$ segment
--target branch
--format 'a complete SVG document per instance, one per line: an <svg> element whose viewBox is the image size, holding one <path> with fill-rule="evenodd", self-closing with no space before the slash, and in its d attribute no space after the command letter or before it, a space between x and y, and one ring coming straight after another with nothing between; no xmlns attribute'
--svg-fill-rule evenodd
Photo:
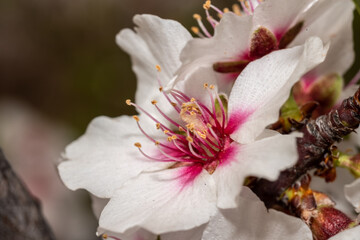
<svg viewBox="0 0 360 240"><path fill-rule="evenodd" d="M324 158L324 154L326 154L333 143L341 141L343 137L351 133L359 126L360 120L360 87L352 98L351 97L343 101L340 107L331 111L327 114L319 117L315 120L309 121L301 130L304 134L303 138L297 138L298 153L299 157L297 163L292 167L281 172L278 179L273 182L264 179L260 179L251 186L252 190L263 200L267 207L271 207L275 205L279 198L284 192L288 188L300 177L305 174L310 170L318 167Z"/></svg>
<svg viewBox="0 0 360 240"><path fill-rule="evenodd" d="M53 240L55 238L50 228L42 215L39 203L27 190L23 184L13 171L4 156L0 148L0 233L1 239L24 240Z"/></svg>

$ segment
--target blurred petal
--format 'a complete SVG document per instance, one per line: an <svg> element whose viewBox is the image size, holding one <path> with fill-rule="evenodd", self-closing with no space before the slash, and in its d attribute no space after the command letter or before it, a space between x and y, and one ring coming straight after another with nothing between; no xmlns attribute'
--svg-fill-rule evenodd
<svg viewBox="0 0 360 240"><path fill-rule="evenodd" d="M286 32L286 30L296 23L295 21L300 19L297 18L306 10L310 3L314 2L314 0L278 0L274 1L265 1L260 4L255 10L254 15L254 26L262 26L267 28L273 31L277 36L280 35L280 36Z"/></svg>
<svg viewBox="0 0 360 240"><path fill-rule="evenodd" d="M331 42L330 47L327 55L325 61L308 74L311 76L317 76L335 73L342 75L345 73L352 64L354 60L353 37L353 33L352 26L354 5L351 0L345 0L341 1L335 0L320 0L311 7L307 12L305 18L306 19L305 24L306 31L301 31L291 45L292 46L300 45L310 36L318 36L326 43Z"/></svg>
<svg viewBox="0 0 360 240"><path fill-rule="evenodd" d="M360 235L360 226L359 226L349 229L343 231L330 238L329 240L358 240Z"/></svg>
<svg viewBox="0 0 360 240"><path fill-rule="evenodd" d="M344 190L345 192L346 199L354 206L356 211L359 213L360 213L360 179L358 179L356 180L350 184L346 185Z"/></svg>

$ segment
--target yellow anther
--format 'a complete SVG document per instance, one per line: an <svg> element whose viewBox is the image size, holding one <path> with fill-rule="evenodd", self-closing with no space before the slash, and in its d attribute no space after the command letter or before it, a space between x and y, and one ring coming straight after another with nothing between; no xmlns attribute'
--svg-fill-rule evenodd
<svg viewBox="0 0 360 240"><path fill-rule="evenodd" d="M162 92L163 91L163 87L159 87L159 91Z"/></svg>
<svg viewBox="0 0 360 240"><path fill-rule="evenodd" d="M206 132L202 132L198 131L197 132L201 138L206 139Z"/></svg>
<svg viewBox="0 0 360 240"><path fill-rule="evenodd" d="M199 32L199 28L195 26L192 26L191 29L192 32L196 34L200 33Z"/></svg>
<svg viewBox="0 0 360 240"><path fill-rule="evenodd" d="M193 138L189 136L188 137L187 135L186 140L191 143L193 142Z"/></svg>
<svg viewBox="0 0 360 240"><path fill-rule="evenodd" d="M171 142L173 140L172 137L168 137L167 140L169 142Z"/></svg>
<svg viewBox="0 0 360 240"><path fill-rule="evenodd" d="M135 145L133 146L140 148L143 146L138 142L137 142L133 144Z"/></svg>
<svg viewBox="0 0 360 240"><path fill-rule="evenodd" d="M152 100L151 102L153 105L157 104L157 101L156 100Z"/></svg>
<svg viewBox="0 0 360 240"><path fill-rule="evenodd" d="M155 145L157 146L161 143L159 141L155 141Z"/></svg>
<svg viewBox="0 0 360 240"><path fill-rule="evenodd" d="M185 132L185 129L183 127L179 126L179 131L181 132Z"/></svg>
<svg viewBox="0 0 360 240"><path fill-rule="evenodd" d="M102 237L103 239L107 239L108 237L108 235L107 234L103 234Z"/></svg>
<svg viewBox="0 0 360 240"><path fill-rule="evenodd" d="M210 87L209 88L213 90L215 87L214 85L210 85Z"/></svg>
<svg viewBox="0 0 360 240"><path fill-rule="evenodd" d="M159 129L160 129L161 124L160 123L156 123L156 128Z"/></svg>
<svg viewBox="0 0 360 240"><path fill-rule="evenodd" d="M225 13L229 12L230 11L229 8L224 8L223 11Z"/></svg>
<svg viewBox="0 0 360 240"><path fill-rule="evenodd" d="M193 18L196 20L201 20L201 16L198 14L193 14Z"/></svg>
<svg viewBox="0 0 360 240"><path fill-rule="evenodd" d="M192 115L192 116L196 115L196 113L192 111L191 110L190 115Z"/></svg>
<svg viewBox="0 0 360 240"><path fill-rule="evenodd" d="M208 128L211 128L213 126L209 123L206 124Z"/></svg>
<svg viewBox="0 0 360 240"><path fill-rule="evenodd" d="M171 137L174 141L175 139L176 141L177 137L176 135L172 135Z"/></svg>
<svg viewBox="0 0 360 240"><path fill-rule="evenodd" d="M169 133L169 130L164 130L165 135L166 134Z"/></svg>
<svg viewBox="0 0 360 240"><path fill-rule="evenodd" d="M138 122L139 121L139 117L135 115L134 114L133 119L136 120Z"/></svg>
<svg viewBox="0 0 360 240"><path fill-rule="evenodd" d="M208 0L203 4L203 8L206 10L209 10L211 5L211 1L209 0Z"/></svg>
<svg viewBox="0 0 360 240"><path fill-rule="evenodd" d="M158 72L161 72L161 67L158 65L155 66Z"/></svg>
<svg viewBox="0 0 360 240"><path fill-rule="evenodd" d="M208 83L204 83L203 86L205 89L208 88Z"/></svg>
<svg viewBox="0 0 360 240"><path fill-rule="evenodd" d="M171 102L171 105L175 107L176 106L178 105L174 102Z"/></svg>
<svg viewBox="0 0 360 240"><path fill-rule="evenodd" d="M131 101L132 100L128 99L124 102L126 102L126 104L130 106L131 105Z"/></svg>
<svg viewBox="0 0 360 240"><path fill-rule="evenodd" d="M186 107L187 104L186 103L182 103L182 108Z"/></svg>
<svg viewBox="0 0 360 240"><path fill-rule="evenodd" d="M192 99L189 101L194 102L197 100L195 98L190 98Z"/></svg>

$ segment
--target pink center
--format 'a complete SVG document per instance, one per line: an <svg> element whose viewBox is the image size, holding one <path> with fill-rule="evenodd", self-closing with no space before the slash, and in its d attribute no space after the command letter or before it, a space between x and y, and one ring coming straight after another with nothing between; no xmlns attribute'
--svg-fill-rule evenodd
<svg viewBox="0 0 360 240"><path fill-rule="evenodd" d="M167 162L173 162L170 168L174 168L183 167L179 176L183 184L186 185L191 182L204 168L211 174L215 171L218 166L225 163L233 154L234 150L231 146L232 140L230 136L234 129L231 124L228 125L229 121L226 108L227 102L224 97L220 97L214 89L214 86L209 86L205 83L204 88L208 93L211 103L209 107L182 92L175 89L166 92L161 90L170 105L179 115L179 120L174 120L162 111L157 105L157 101L152 101L159 114L167 120L166 124L162 123L153 115L149 113L139 106L129 101L127 103L134 106L148 116L155 122L157 129L163 132L166 140L161 141L153 138L145 132L139 123L139 119L136 115L134 118L137 122L140 131L151 141L155 143L156 149L154 156L149 155L142 150L140 142L135 144L146 158L156 161Z"/></svg>

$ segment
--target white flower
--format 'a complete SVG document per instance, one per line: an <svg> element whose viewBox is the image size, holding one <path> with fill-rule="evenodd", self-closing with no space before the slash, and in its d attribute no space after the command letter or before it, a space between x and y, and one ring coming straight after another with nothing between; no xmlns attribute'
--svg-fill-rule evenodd
<svg viewBox="0 0 360 240"><path fill-rule="evenodd" d="M239 10L234 8L234 12L221 13L222 17L219 23L213 21L214 17L208 18L214 27L214 37L192 39L182 51L181 58L183 64L182 68L189 72L195 65L206 67L219 73L217 77L222 86L224 91L231 89L232 84L240 72L246 67L248 63L262 57L270 52L303 44L310 36L319 36L325 44L331 42L328 55L325 61L302 78L302 83L306 89L317 79L321 76L334 73L342 75L351 65L354 59L352 28L353 11L354 5L351 0L266 0L257 5L255 0L249 1L248 7L243 7L242 15L238 17ZM209 16L210 8L218 10L208 1L210 7L206 11ZM201 25L200 16L196 14L195 17ZM180 75L179 80L184 78Z"/></svg>
<svg viewBox="0 0 360 240"><path fill-rule="evenodd" d="M117 41L123 49L131 55L134 70L138 78L138 89L136 95L136 104L128 100L127 103L136 107L140 114L133 119L127 116L112 119L105 117L99 117L92 121L85 135L67 147L64 155L65 161L59 165L60 176L70 189L84 188L100 198L111 198L100 217L100 232L110 231L124 233L128 231L136 231L141 228L157 234L174 231L187 230L208 222L221 209L237 207L237 198L245 177L250 175L275 180L280 170L292 165L297 159L295 135L281 135L275 132L264 130L267 125L277 119L279 109L288 96L292 85L306 72L324 60L328 48L324 46L319 38L311 38L303 45L288 49L273 52L258 60L251 62L238 78L229 96L218 93L212 73L199 68L186 80L180 82L172 88L165 88L179 64L178 55L181 49L190 38L189 34L176 22L148 15L134 17L137 26L136 33L130 30L123 30L117 37ZM158 63L162 64L163 71L150 70Z"/></svg>

